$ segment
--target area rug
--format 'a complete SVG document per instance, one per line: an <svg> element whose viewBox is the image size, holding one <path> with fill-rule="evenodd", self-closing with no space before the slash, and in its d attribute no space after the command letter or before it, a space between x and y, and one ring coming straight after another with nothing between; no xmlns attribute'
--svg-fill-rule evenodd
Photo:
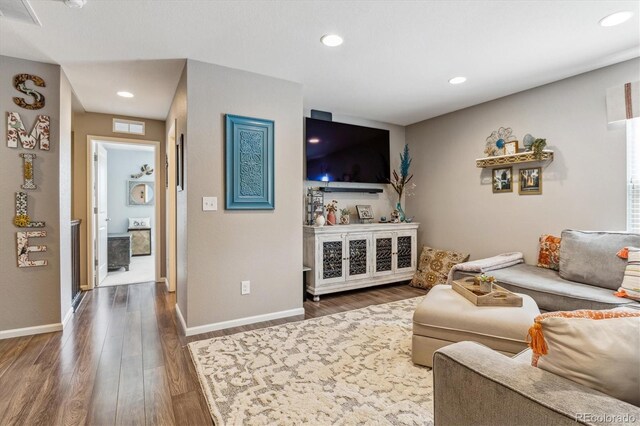
<svg viewBox="0 0 640 426"><path fill-rule="evenodd" d="M411 360L412 315L423 296L293 323L190 343L189 349L214 422L218 425L357 425L433 425L432 378L431 369L414 365Z"/></svg>

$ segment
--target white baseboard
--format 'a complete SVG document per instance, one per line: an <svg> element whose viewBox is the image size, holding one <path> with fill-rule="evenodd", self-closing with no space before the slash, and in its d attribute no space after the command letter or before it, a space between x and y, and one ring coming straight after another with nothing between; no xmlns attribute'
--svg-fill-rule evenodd
<svg viewBox="0 0 640 426"><path fill-rule="evenodd" d="M176 310L183 326L183 330L186 336L191 336L204 333L235 327L262 322L278 319L301 315L305 313L304 308L299 308L288 310L253 316L215 323L208 324L194 327L187 327L177 305L176 306Z"/></svg>
<svg viewBox="0 0 640 426"><path fill-rule="evenodd" d="M187 329L185 320L182 314L178 304L176 303L175 307L176 311L176 314L179 320L181 330L180 330L183 335L184 333L187 337L188 336L190 335L186 333Z"/></svg>
<svg viewBox="0 0 640 426"><path fill-rule="evenodd" d="M73 314L73 307L71 307L67 312L64 317L62 321L62 328L63 330L66 326L69 320L72 318Z"/></svg>
<svg viewBox="0 0 640 426"><path fill-rule="evenodd" d="M63 323L52 323L54 324L49 324L37 326L0 331L0 340L24 336L39 334L62 331L63 327Z"/></svg>

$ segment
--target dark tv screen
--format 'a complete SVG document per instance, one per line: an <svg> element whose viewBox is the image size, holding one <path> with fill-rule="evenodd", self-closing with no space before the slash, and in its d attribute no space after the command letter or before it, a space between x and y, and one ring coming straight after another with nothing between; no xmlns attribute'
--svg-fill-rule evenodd
<svg viewBox="0 0 640 426"><path fill-rule="evenodd" d="M310 118L306 118L305 136L306 150L306 170L307 180L317 181L334 182L388 183L390 176L389 131L385 130Z"/></svg>

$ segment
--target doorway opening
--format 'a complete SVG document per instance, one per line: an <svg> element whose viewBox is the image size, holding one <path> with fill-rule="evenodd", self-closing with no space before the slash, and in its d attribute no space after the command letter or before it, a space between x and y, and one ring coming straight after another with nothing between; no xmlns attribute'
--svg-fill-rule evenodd
<svg viewBox="0 0 640 426"><path fill-rule="evenodd" d="M160 142L88 136L87 182L88 186L88 243L89 275L91 287L132 284L160 280L160 206L159 195L164 186L160 180Z"/></svg>

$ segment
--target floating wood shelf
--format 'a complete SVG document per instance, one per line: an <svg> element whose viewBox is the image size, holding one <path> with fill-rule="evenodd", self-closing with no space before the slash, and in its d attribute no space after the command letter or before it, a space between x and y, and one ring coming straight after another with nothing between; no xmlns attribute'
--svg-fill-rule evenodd
<svg viewBox="0 0 640 426"><path fill-rule="evenodd" d="M543 150L541 158L536 158L532 151L508 155L503 155L499 156L476 159L476 166L480 168L484 168L508 165L535 162L548 161L553 161L554 155L553 151L549 150Z"/></svg>

